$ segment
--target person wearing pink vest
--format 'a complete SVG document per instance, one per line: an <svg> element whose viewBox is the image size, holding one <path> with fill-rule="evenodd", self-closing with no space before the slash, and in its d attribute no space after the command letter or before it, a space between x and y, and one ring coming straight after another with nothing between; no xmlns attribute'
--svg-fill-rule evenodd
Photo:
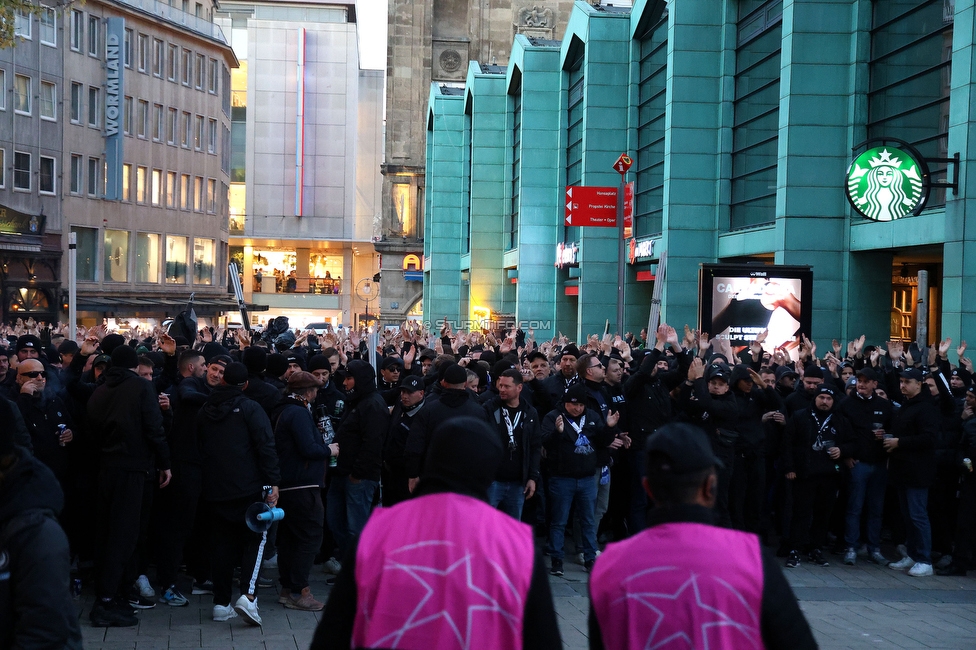
<svg viewBox="0 0 976 650"><path fill-rule="evenodd" d="M596 562L590 578L589 648L615 649L661 647L728 648L788 648L792 650L817 649L817 643L776 560L760 547L757 535L715 526L713 511L716 496L717 470L721 465L702 430L686 424L668 424L649 436L646 446L646 474L642 484L656 507L648 513L648 528L627 540L609 545Z"/></svg>
<svg viewBox="0 0 976 650"><path fill-rule="evenodd" d="M420 650L562 648L544 562L534 548L531 528L488 505L488 489L504 456L501 441L485 422L467 417L448 419L433 431L420 480L412 498L389 508L376 508L344 560L310 647L314 650L329 648L393 648Z"/></svg>

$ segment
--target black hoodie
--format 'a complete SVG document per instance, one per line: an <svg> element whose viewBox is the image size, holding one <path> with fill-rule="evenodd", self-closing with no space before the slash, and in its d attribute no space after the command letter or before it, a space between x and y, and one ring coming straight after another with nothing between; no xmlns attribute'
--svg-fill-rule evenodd
<svg viewBox="0 0 976 650"><path fill-rule="evenodd" d="M337 474L348 476L361 480L379 481L382 467L382 454L386 434L389 428L390 413L384 399L376 389L375 372L369 364L360 360L353 360L348 365L347 372L356 382L352 390L347 391L344 417L336 434L335 441L340 447L336 470Z"/></svg>
<svg viewBox="0 0 976 650"><path fill-rule="evenodd" d="M152 471L154 456L156 469L170 470L170 453L163 429L163 419L155 389L151 382L138 376L133 370L111 366L104 374L105 381L96 388L88 402L89 430L100 439L101 468L111 467L129 470Z"/></svg>
<svg viewBox="0 0 976 650"><path fill-rule="evenodd" d="M0 648L55 648L73 650L82 648L82 638L78 622L77 609L70 596L70 558L67 538L57 521L64 499L57 481L49 469L21 448L14 451L17 461L0 477Z"/></svg>
<svg viewBox="0 0 976 650"><path fill-rule="evenodd" d="M466 390L442 389L439 400L428 399L427 403L414 419L405 449L405 459L408 476L419 477L422 470L431 435L436 428L448 419L460 417L471 417L488 423L487 413L474 394Z"/></svg>

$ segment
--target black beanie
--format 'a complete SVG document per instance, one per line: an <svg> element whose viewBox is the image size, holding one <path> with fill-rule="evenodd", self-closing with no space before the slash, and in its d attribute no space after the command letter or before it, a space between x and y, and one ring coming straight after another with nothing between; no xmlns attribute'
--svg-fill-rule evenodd
<svg viewBox="0 0 976 650"><path fill-rule="evenodd" d="M469 494L487 501L487 492L494 479L503 457L503 449L499 437L484 421L469 417L449 418L434 430L430 440L420 485L437 489L447 488L452 491Z"/></svg>
<svg viewBox="0 0 976 650"><path fill-rule="evenodd" d="M266 367L266 372L268 376L279 378L284 374L288 367L288 359L280 354L272 354L267 356Z"/></svg>
<svg viewBox="0 0 976 650"><path fill-rule="evenodd" d="M443 379L446 384L451 385L458 385L466 383L467 379L467 374L464 368L457 364L453 364L445 369Z"/></svg>
<svg viewBox="0 0 976 650"><path fill-rule="evenodd" d="M101 350L106 354L111 354L118 347L125 345L125 339L122 335L116 334L110 334L105 336L100 343Z"/></svg>
<svg viewBox="0 0 976 650"><path fill-rule="evenodd" d="M248 379L248 368L239 362L230 362L225 368L223 376L224 383L230 386L241 387L247 383Z"/></svg>
<svg viewBox="0 0 976 650"><path fill-rule="evenodd" d="M267 368L268 358L267 352L264 348L252 346L244 349L241 355L241 361L247 368L251 374L260 374Z"/></svg>
<svg viewBox="0 0 976 650"><path fill-rule="evenodd" d="M228 350L216 342L209 342L202 348L202 353L206 362L210 363L214 357L221 355L228 356Z"/></svg>
<svg viewBox="0 0 976 650"><path fill-rule="evenodd" d="M325 369L331 371L331 364L329 358L321 354L316 354L310 358L307 365L308 372L312 372L316 370Z"/></svg>
<svg viewBox="0 0 976 650"><path fill-rule="evenodd" d="M138 363L138 355L134 349L123 344L115 347L111 354L112 366L121 368L132 369L136 367Z"/></svg>

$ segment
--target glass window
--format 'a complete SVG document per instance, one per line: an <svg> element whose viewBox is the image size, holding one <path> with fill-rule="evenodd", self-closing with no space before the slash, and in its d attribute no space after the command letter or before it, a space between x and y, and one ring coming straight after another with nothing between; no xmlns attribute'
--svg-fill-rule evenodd
<svg viewBox="0 0 976 650"><path fill-rule="evenodd" d="M211 94L217 94L218 65L218 61L214 59L210 59L209 62L208 89Z"/></svg>
<svg viewBox="0 0 976 650"><path fill-rule="evenodd" d="M147 100L139 100L137 118L137 136L141 138L145 138L147 134L147 125L149 117L149 104Z"/></svg>
<svg viewBox="0 0 976 650"><path fill-rule="evenodd" d="M186 284L187 280L187 237L182 236L166 235L166 275L165 282L168 284Z"/></svg>
<svg viewBox="0 0 976 650"><path fill-rule="evenodd" d="M173 171L168 171L166 175L166 208L178 208L178 196L177 173Z"/></svg>
<svg viewBox="0 0 976 650"><path fill-rule="evenodd" d="M23 152L15 152L14 163L14 189L30 191L31 187L31 154Z"/></svg>
<svg viewBox="0 0 976 650"><path fill-rule="evenodd" d="M167 122L167 143L173 145L175 144L178 114L176 108L169 108L168 111L169 118Z"/></svg>
<svg viewBox="0 0 976 650"><path fill-rule="evenodd" d="M6 96L7 92L6 83L6 73L4 69L0 69L0 111L6 110Z"/></svg>
<svg viewBox="0 0 976 650"><path fill-rule="evenodd" d="M181 69L182 73L182 84L189 87L192 83L192 51L184 49L182 53Z"/></svg>
<svg viewBox="0 0 976 650"><path fill-rule="evenodd" d="M191 177L187 174L182 174L181 179L180 195L181 201L181 210L189 210L191 202L191 186L190 188Z"/></svg>
<svg viewBox="0 0 976 650"><path fill-rule="evenodd" d="M203 136L204 116L197 115L195 119L194 138L194 148L198 151L202 149L203 143Z"/></svg>
<svg viewBox="0 0 976 650"><path fill-rule="evenodd" d="M174 82L177 80L178 74L178 65L179 47L174 44L169 44L167 52L167 79Z"/></svg>
<svg viewBox="0 0 976 650"><path fill-rule="evenodd" d="M100 88L89 85L88 122L89 126L98 128L100 126L99 121L99 102Z"/></svg>
<svg viewBox="0 0 976 650"><path fill-rule="evenodd" d="M131 68L132 39L133 33L133 29L125 29L124 34L123 59L124 67Z"/></svg>
<svg viewBox="0 0 976 650"><path fill-rule="evenodd" d="M46 7L42 7L40 13L39 19L40 27L40 39L43 44L56 47L57 42L56 13L54 9Z"/></svg>
<svg viewBox="0 0 976 650"><path fill-rule="evenodd" d="M196 54L195 81L195 88L203 91L206 80L206 65L207 57L202 54Z"/></svg>
<svg viewBox="0 0 976 650"><path fill-rule="evenodd" d="M44 194L55 194L56 162L55 157L42 156L39 156L39 193Z"/></svg>
<svg viewBox="0 0 976 650"><path fill-rule="evenodd" d="M640 48L638 98L638 146L635 164L636 172L633 235L642 235L662 233L663 221L664 156L667 63L668 10L665 9L660 21L649 29L639 41Z"/></svg>
<svg viewBox="0 0 976 650"><path fill-rule="evenodd" d="M5 153L6 153L5 149L0 149L0 189L6 188L5 172L6 166L5 164L6 160Z"/></svg>
<svg viewBox="0 0 976 650"><path fill-rule="evenodd" d="M82 156L78 154L71 154L70 181L70 192L73 194L80 194L82 190L83 178L83 163Z"/></svg>
<svg viewBox="0 0 976 650"><path fill-rule="evenodd" d="M216 188L216 179L207 179L207 211L210 213L216 213L217 208L216 197L217 199Z"/></svg>
<svg viewBox="0 0 976 650"><path fill-rule="evenodd" d="M144 166L137 166L136 187L136 201L139 203L146 203L148 196L148 185L147 180L148 172L148 168Z"/></svg>
<svg viewBox="0 0 976 650"><path fill-rule="evenodd" d="M99 57L100 55L99 45L100 41L100 19L96 16L89 16L88 23L88 53L92 56Z"/></svg>
<svg viewBox="0 0 976 650"><path fill-rule="evenodd" d="M208 153L212 154L216 153L217 141L217 120L213 119L210 119L208 125Z"/></svg>
<svg viewBox="0 0 976 650"><path fill-rule="evenodd" d="M72 123L80 123L81 119L83 85L76 82L71 82L71 113L70 118Z"/></svg>
<svg viewBox="0 0 976 650"><path fill-rule="evenodd" d="M149 35L139 33L138 38L138 71L144 73L148 72L149 60Z"/></svg>
<svg viewBox="0 0 976 650"><path fill-rule="evenodd" d="M42 119L52 120L56 120L56 84L42 81L40 89L40 108L39 112Z"/></svg>
<svg viewBox="0 0 976 650"><path fill-rule="evenodd" d="M191 126L191 121L192 117L190 113L184 111L181 133L181 145L186 148L189 148L190 144Z"/></svg>
<svg viewBox="0 0 976 650"><path fill-rule="evenodd" d="M567 185L580 185L582 176L583 100L584 77L582 62L583 55L580 53L579 68L569 72L567 137L566 160Z"/></svg>
<svg viewBox="0 0 976 650"><path fill-rule="evenodd" d="M71 10L70 39L70 48L75 51L80 51L82 46L84 25L84 13L76 10Z"/></svg>
<svg viewBox="0 0 976 650"><path fill-rule="evenodd" d="M88 157L87 192L88 196L94 197L97 196L99 186L100 164L99 158Z"/></svg>
<svg viewBox="0 0 976 650"><path fill-rule="evenodd" d="M135 279L139 283L158 283L158 276L160 264L160 235L153 233L137 233L137 245Z"/></svg>
<svg viewBox="0 0 976 650"><path fill-rule="evenodd" d="M193 263L193 284L211 285L213 281L214 261L214 240L194 238Z"/></svg>
<svg viewBox="0 0 976 650"><path fill-rule="evenodd" d="M14 107L16 112L24 114L31 114L31 78L25 75L15 74L15 86L14 90L15 96L15 102Z"/></svg>
<svg viewBox="0 0 976 650"><path fill-rule="evenodd" d="M109 282L127 282L129 231L106 229L104 233L104 281Z"/></svg>
<svg viewBox="0 0 976 650"><path fill-rule="evenodd" d="M15 12L14 34L28 40L32 39L31 30L31 24L32 14L22 9L18 8Z"/></svg>
<svg viewBox="0 0 976 650"><path fill-rule="evenodd" d="M91 282L95 281L98 240L98 230L94 228L71 226L71 232L76 234L76 275L78 280Z"/></svg>
<svg viewBox="0 0 976 650"><path fill-rule="evenodd" d="M160 141L162 136L164 126L163 123L163 106L158 104L154 104L153 111L153 141Z"/></svg>
<svg viewBox="0 0 976 650"><path fill-rule="evenodd" d="M204 189L202 177L194 177L194 193L193 197L194 203L193 210L200 213L203 209L203 201L204 197L203 195Z"/></svg>
<svg viewBox="0 0 976 650"><path fill-rule="evenodd" d="M163 179L162 174L162 170L153 168L152 173L151 204L158 207L162 205Z"/></svg>
<svg viewBox="0 0 976 650"><path fill-rule="evenodd" d="M123 131L125 135L131 135L132 130L133 110L133 98L125 95L123 102Z"/></svg>
<svg viewBox="0 0 976 650"><path fill-rule="evenodd" d="M164 42L159 39L153 39L153 59L152 72L155 77L162 77L164 54Z"/></svg>
<svg viewBox="0 0 976 650"><path fill-rule="evenodd" d="M731 229L745 228L774 222L777 178L782 26L782 0L771 0L755 7L756 3L741 3L739 7L738 36L736 54L735 97L733 105L731 196Z"/></svg>
<svg viewBox="0 0 976 650"><path fill-rule="evenodd" d="M127 202L131 201L131 191L132 171L133 165L127 162L123 167L122 194L121 200Z"/></svg>
<svg viewBox="0 0 976 650"><path fill-rule="evenodd" d="M507 219L506 238L506 249L513 249L518 246L519 226L519 208L521 157L522 111L522 87L520 82L512 94L513 114L513 126L512 130L513 142L512 150L513 156L511 190L511 208Z"/></svg>

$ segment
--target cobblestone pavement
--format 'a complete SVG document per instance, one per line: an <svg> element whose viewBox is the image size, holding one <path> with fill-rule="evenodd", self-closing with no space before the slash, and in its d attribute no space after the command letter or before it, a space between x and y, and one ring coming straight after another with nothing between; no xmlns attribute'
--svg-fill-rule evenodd
<svg viewBox="0 0 976 650"><path fill-rule="evenodd" d="M912 578L903 573L859 561L856 567L841 566L839 559L831 555L832 566L824 568L804 564L786 572L822 649L904 648L976 649L976 578ZM189 596L190 607L175 608L160 604L155 609L141 612L139 627L126 629L90 628L87 616L92 604L88 587L78 604L86 648L93 650L188 648L200 647L247 650L306 650L322 614L289 611L276 603L277 589L259 590L259 604L264 623L262 628L247 627L239 617L220 624L211 620L211 596ZM550 579L565 648L576 650L587 647L587 623L586 574L569 556L566 563L566 576ZM324 601L329 591L319 567L314 567L311 586L314 595Z"/></svg>

